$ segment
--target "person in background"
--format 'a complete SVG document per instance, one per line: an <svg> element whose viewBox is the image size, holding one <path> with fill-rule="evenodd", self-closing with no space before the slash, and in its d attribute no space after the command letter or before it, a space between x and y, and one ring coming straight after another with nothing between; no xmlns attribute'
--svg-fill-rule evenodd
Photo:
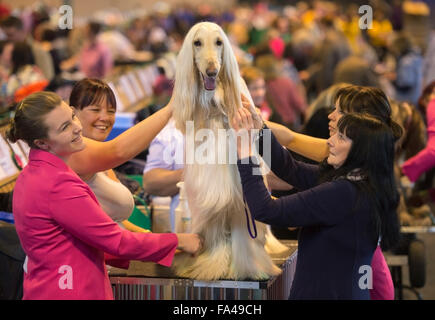
<svg viewBox="0 0 435 320"><path fill-rule="evenodd" d="M14 47L13 43L7 40L1 40L0 43L0 106L3 111L3 108L7 108L11 100L8 96L7 89L7 83L11 72L12 64L12 52Z"/></svg>
<svg viewBox="0 0 435 320"><path fill-rule="evenodd" d="M22 21L18 18L13 16L9 16L0 22L0 26L6 35L7 39L13 42L25 42L31 47L33 55L34 55L35 63L43 73L44 77L49 81L53 80L54 74L54 67L53 62L50 55L46 51L41 48L41 46L28 35L24 29Z"/></svg>
<svg viewBox="0 0 435 320"><path fill-rule="evenodd" d="M11 100L16 103L20 101L28 95L34 92L41 91L48 85L49 81L45 78L43 73L38 66L34 64L34 57L30 46L25 42L14 43L14 47L12 53L12 70L7 82L6 93L8 97L11 97Z"/></svg>
<svg viewBox="0 0 435 320"><path fill-rule="evenodd" d="M98 35L100 34L101 26L98 22L89 22L86 27L85 35L86 39L82 48L78 54L62 62L61 67L64 70L68 70L74 67L78 66L80 71L88 78L96 78L101 79L109 75L113 68L114 63L111 51L102 41L98 39Z"/></svg>
<svg viewBox="0 0 435 320"><path fill-rule="evenodd" d="M372 27L366 30L368 35L370 44L376 49L378 56L380 61L383 61L388 49L387 48L388 39L394 29L391 23L386 14L386 9L382 7L381 3L380 6L378 6L373 10L374 18L372 22Z"/></svg>
<svg viewBox="0 0 435 320"><path fill-rule="evenodd" d="M334 79L333 83L347 83L355 85L364 86L379 87L379 83L378 76L374 71L374 66L369 64L364 58L357 55L352 55L339 62L334 71Z"/></svg>
<svg viewBox="0 0 435 320"><path fill-rule="evenodd" d="M276 59L271 55L263 55L256 58L255 66L264 72L266 85L266 99L273 112L272 114L271 121L277 122L291 127L296 129L300 127L307 106L304 98L300 93L295 84L288 78L281 75L278 68Z"/></svg>
<svg viewBox="0 0 435 320"><path fill-rule="evenodd" d="M20 174L16 183L13 204L16 229L24 250L28 257L24 279L24 292L23 299L114 299L105 264L104 256L110 255L115 258L153 261L166 266L171 265L176 247L194 255L200 248L201 242L197 234L166 234L134 233L121 229L101 208L95 196L91 190L66 163L71 155L87 148L81 135L82 127L73 110L54 93L46 92L39 92L31 95L20 102L7 134L8 139L13 143L22 138L30 147L29 163Z"/></svg>
<svg viewBox="0 0 435 320"><path fill-rule="evenodd" d="M333 84L334 72L339 63L350 55L351 51L348 41L344 34L335 28L332 16L331 16L321 18L319 25L320 29L324 35L323 39L317 46L313 55L313 63L307 70L309 76L305 75L306 78L307 94L311 96L315 96L332 85Z"/></svg>
<svg viewBox="0 0 435 320"><path fill-rule="evenodd" d="M54 72L55 78L60 76L61 72L60 63L61 65L61 55L59 50L54 47L54 41L56 40L57 36L55 31L51 29L47 28L45 28L41 33L41 47L51 55L54 66Z"/></svg>
<svg viewBox="0 0 435 320"><path fill-rule="evenodd" d="M428 139L426 147L413 157L407 160L401 167L403 173L408 177L411 182L415 182L422 174L435 166L435 158L434 154L435 148L435 80L424 89L419 101L419 105L420 109L425 116L427 125L427 133Z"/></svg>
<svg viewBox="0 0 435 320"><path fill-rule="evenodd" d="M412 103L413 105L417 105L418 99L422 91L423 71L423 59L420 53L417 52L413 47L412 40L410 36L405 33L399 33L390 46L390 50L396 60L396 68L394 72L386 74L387 78L391 81L395 90L395 94L394 99L400 102L404 101Z"/></svg>
<svg viewBox="0 0 435 320"><path fill-rule="evenodd" d="M263 119L268 120L272 116L272 111L268 104L266 100L266 83L264 78L264 74L259 68L249 66L241 69L241 76L245 81L255 106L260 109L261 114Z"/></svg>
<svg viewBox="0 0 435 320"><path fill-rule="evenodd" d="M2 83L6 81L9 76L12 66L12 52L14 47L12 42L7 40L1 40L0 43L0 75Z"/></svg>
<svg viewBox="0 0 435 320"><path fill-rule="evenodd" d="M154 57L152 53L148 51L140 51L136 50L134 46L131 42L125 35L115 28L109 28L107 29L98 36L98 41L104 44L111 51L112 57L114 61L125 62L139 61L140 62L147 62L151 61Z"/></svg>
<svg viewBox="0 0 435 320"><path fill-rule="evenodd" d="M113 67L113 59L110 51L108 47L98 40L98 36L100 32L101 28L101 24L94 22L90 22L87 27L86 35L87 37L87 42L83 48L80 57L79 66L80 64L80 70L88 77L103 78L108 75L111 71Z"/></svg>

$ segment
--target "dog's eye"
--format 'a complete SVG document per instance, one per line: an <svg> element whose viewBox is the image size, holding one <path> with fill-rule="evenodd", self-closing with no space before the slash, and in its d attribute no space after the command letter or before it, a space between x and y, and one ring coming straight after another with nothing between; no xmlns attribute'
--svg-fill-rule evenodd
<svg viewBox="0 0 435 320"><path fill-rule="evenodd" d="M201 46L201 41L200 40L196 40L195 42L194 40L194 45L197 47Z"/></svg>
<svg viewBox="0 0 435 320"><path fill-rule="evenodd" d="M217 46L221 46L222 45L222 41L221 40L217 40L216 43Z"/></svg>

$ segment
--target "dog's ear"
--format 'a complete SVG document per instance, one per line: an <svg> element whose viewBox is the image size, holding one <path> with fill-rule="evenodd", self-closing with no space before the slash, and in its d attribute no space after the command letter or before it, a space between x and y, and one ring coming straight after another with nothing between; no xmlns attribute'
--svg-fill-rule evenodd
<svg viewBox="0 0 435 320"><path fill-rule="evenodd" d="M223 41L224 46L222 52L222 66L220 74L220 79L223 89L224 93L224 103L230 119L233 117L237 109L241 107L241 88L239 67L230 42L223 30L219 27Z"/></svg>
<svg viewBox="0 0 435 320"><path fill-rule="evenodd" d="M173 116L176 126L181 132L185 133L185 123L193 118L193 113L197 103L196 99L198 91L198 74L195 66L194 59L193 40L199 26L198 24L191 28L185 38L177 59L175 81L173 93Z"/></svg>
<svg viewBox="0 0 435 320"><path fill-rule="evenodd" d="M253 106L255 105L252 98L246 83L244 79L241 76L240 78L241 92L249 101Z"/></svg>

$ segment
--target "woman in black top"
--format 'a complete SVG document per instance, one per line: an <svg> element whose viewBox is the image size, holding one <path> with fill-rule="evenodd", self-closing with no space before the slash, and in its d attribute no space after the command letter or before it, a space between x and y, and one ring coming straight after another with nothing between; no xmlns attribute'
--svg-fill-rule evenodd
<svg viewBox="0 0 435 320"><path fill-rule="evenodd" d="M367 115L346 114L338 121L338 129L328 141L329 155L319 166L306 164L294 160L289 152L280 145L272 134L271 139L271 169L280 178L299 189L299 193L277 199L272 199L263 183L262 177L253 174L256 165L246 159L252 156L253 152L250 147L238 144L239 161L238 165L245 198L251 213L255 219L269 224L302 227L298 244L298 257L295 275L289 299L370 299L369 289L371 284L370 263L380 237L384 248L396 243L399 237L399 225L396 210L399 198L393 172L394 146L397 134L392 132L391 126L377 119ZM233 121L235 130L255 128L251 114L247 109L241 108Z"/></svg>

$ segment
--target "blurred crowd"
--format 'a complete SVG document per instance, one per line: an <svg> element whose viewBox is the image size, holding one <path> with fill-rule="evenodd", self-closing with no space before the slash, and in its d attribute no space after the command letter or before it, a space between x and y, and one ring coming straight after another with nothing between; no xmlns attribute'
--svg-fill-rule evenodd
<svg viewBox="0 0 435 320"><path fill-rule="evenodd" d="M267 3L240 3L228 10L216 9L206 4L195 7L185 5L172 8L168 5L160 2L147 12L140 15L100 15L92 20L76 22L71 30L61 30L58 26L59 17L58 8L51 8L39 3L26 8L9 8L0 3L0 113L13 112L14 105L30 93L41 90L55 91L66 99L73 82L86 77L107 79L116 74L122 66L153 62L157 64L160 74L153 85L155 104L163 106L170 98L176 67L175 58L185 35L192 25L201 21L214 21L226 31L238 60L242 76L246 82L256 105L260 108L264 118L284 125L293 130L324 138L328 137L328 115L331 111L334 92L346 83L381 88L390 97L394 116L407 132L397 150L397 175L403 189L400 213L402 225L432 225L432 205L435 198L432 185L433 169L428 170L412 181L401 174L400 165L426 148L431 123L427 117L427 107L435 91L435 35L429 28L429 7L422 2L398 0L392 1L368 1L373 13L371 28L361 28L360 23L364 13L359 13L357 5L322 1L301 1L293 5L280 6Z"/></svg>

